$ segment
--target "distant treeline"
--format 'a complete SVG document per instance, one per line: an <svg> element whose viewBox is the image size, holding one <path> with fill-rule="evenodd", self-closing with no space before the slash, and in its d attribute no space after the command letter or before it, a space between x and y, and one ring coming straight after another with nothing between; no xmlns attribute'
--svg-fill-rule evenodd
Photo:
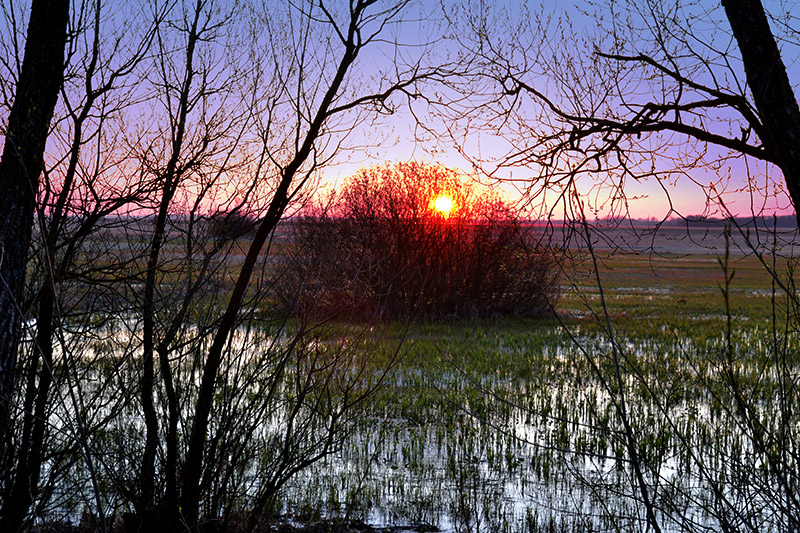
<svg viewBox="0 0 800 533"><path fill-rule="evenodd" d="M647 227L653 228L658 227L699 229L710 228L721 228L727 225L733 227L768 229L774 226L781 229L797 229L797 219L795 215L781 215L773 216L769 215L754 217L706 217L698 215L681 218L676 218L665 220L650 218L625 218L621 217L597 219L589 224L594 227L603 228L636 227L640 228ZM548 226L559 227L567 225L574 225L576 221L567 222L561 219L552 219L548 221L541 221L530 220L526 221L526 225L534 227L541 226Z"/></svg>
<svg viewBox="0 0 800 533"><path fill-rule="evenodd" d="M605 218L594 221L592 225L598 227L619 227L623 226L648 227L664 227L700 229L705 228L720 228L726 225L753 228L768 229L774 226L783 229L797 229L797 220L795 215L779 215L773 216L769 215L754 217L706 217L698 215L664 220L649 218ZM561 225L565 223L560 220L552 220L550 224ZM538 221L531 224L540 224Z"/></svg>
<svg viewBox="0 0 800 533"><path fill-rule="evenodd" d="M794 229L797 228L797 219L795 215L777 215L773 216L743 217L731 217L727 218L691 216L685 218L671 219L664 222L660 225L668 227L684 227L688 226L692 228L717 227L726 225L744 227L772 228L773 227Z"/></svg>

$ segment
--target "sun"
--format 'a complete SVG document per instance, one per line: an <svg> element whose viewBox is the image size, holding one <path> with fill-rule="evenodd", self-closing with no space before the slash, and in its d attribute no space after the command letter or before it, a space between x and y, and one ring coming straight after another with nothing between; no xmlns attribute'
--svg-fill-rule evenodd
<svg viewBox="0 0 800 533"><path fill-rule="evenodd" d="M433 202L433 208L437 211L444 215L449 215L454 206L453 200L449 196L441 195L436 198Z"/></svg>

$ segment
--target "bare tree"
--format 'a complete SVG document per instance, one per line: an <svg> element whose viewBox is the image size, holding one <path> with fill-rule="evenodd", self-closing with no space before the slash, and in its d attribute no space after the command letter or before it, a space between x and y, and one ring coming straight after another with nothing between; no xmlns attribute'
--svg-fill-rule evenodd
<svg viewBox="0 0 800 533"><path fill-rule="evenodd" d="M36 247L20 261L31 270L30 293L13 300L35 306L35 340L25 345L14 379L21 389L3 394L17 403L17 453L3 457L15 469L4 488L3 525L15 531L62 504L64 514L94 507L97 528L105 529L108 512L136 511L129 525L192 530L205 520L235 520L234 508L251 508L249 523L255 528L283 485L311 463L336 451L359 408L384 377L388 367L375 368L362 354L363 340L329 342L334 335L326 325L301 323L290 328L271 314L269 289L277 259L271 256L271 244L287 208L306 195L324 169L353 144L352 129L423 96L424 89L453 75L453 67L426 52L425 42L406 49L397 39L411 1L364 0L330 6L321 2L244 4L222 8L204 0L195 0L142 13L142 32L116 32L114 8L94 0L73 9L67 63L70 68L52 131L54 141L43 181L31 184L30 219L37 213ZM244 236L219 230L240 214L256 223L255 234ZM378 69L369 52L393 58Z"/></svg>
<svg viewBox="0 0 800 533"><path fill-rule="evenodd" d="M475 90L495 124L501 124L511 148L499 165L526 166L536 174L529 191L534 197L549 189L551 208L556 198L570 203L570 191L575 185L597 197L596 205L587 205L587 209L605 209L606 214L626 215L627 199L635 181L649 180L662 186L665 209L662 216L687 215L670 201L671 188L678 178L703 190L712 205L725 190L741 187L729 163L740 160L736 173L745 174L752 194L752 211L759 213L776 184L764 179L771 167L783 172L782 184L794 203L792 135L798 121L797 102L763 8L757 3L744 10L733 6L708 8L693 2L600 4L594 11L580 11L575 20L539 11L525 12L517 18L494 13L471 22L473 35L485 36L472 43L464 43L482 57ZM789 15L775 14L774 25L785 48L795 48ZM746 45L736 28L741 23L752 31ZM578 206L570 205L567 211L578 218ZM600 21L596 29L587 29L590 20ZM504 27L503 39L491 28Z"/></svg>
<svg viewBox="0 0 800 533"><path fill-rule="evenodd" d="M85 449L84 467L92 478L102 477L113 491L96 488L98 514L103 514L104 502L116 509L132 506L138 516L129 517L133 527L191 528L232 510L231 498L245 498L255 524L286 481L311 463L337 450L350 419L387 369L374 370L355 358L356 346L332 351L318 349L327 333L303 324L284 346L285 324L259 326L252 310L268 308L269 244L288 205L303 196L320 171L346 148L350 128L418 97L425 82L436 82L451 74L449 68L426 65L423 59L402 55L368 83L359 71L372 65L360 57L364 50L400 47L380 37L390 25L401 25L408 2L385 5L372 1L331 8L316 2L275 6L260 14L257 6L237 5L228 11L201 0L174 5L154 31L155 52L134 71L142 79L131 86L138 100L121 115L130 125L118 134L118 143L136 153L121 165L141 189L135 195L111 196L108 210L97 210L95 221L127 201L135 202L137 212L121 215L111 233L95 232L88 247L116 244L121 263L115 275L87 282L107 284L129 315L113 316L120 309L93 307L91 311L122 331L104 341L112 346L110 384L123 392L106 417L89 408L95 424L84 423L83 438L111 446L114 451ZM253 237L220 232L225 222L241 215L258 222ZM78 413L87 418L85 402L90 397L100 404L103 392L86 389L76 373ZM235 485L253 465L260 465L255 491L242 494ZM86 330L83 348L101 333ZM115 269L105 257L97 267ZM278 421L277 432L266 431Z"/></svg>
<svg viewBox="0 0 800 533"><path fill-rule="evenodd" d="M30 244L36 194L43 166L43 156L51 118L63 80L64 59L69 15L69 1L49 2L32 2L24 55L5 134L5 140L0 167L0 196L5 206L0 224L2 235L0 267L0 368L0 444L4 458L10 457L9 403L14 394L17 352L22 331L23 295L28 249Z"/></svg>
<svg viewBox="0 0 800 533"><path fill-rule="evenodd" d="M726 440L710 433L695 440L675 402L680 380L694 381L695 376L666 377L621 342L625 335L609 314L592 243L600 231L587 222L603 212L626 217L635 181L656 181L663 191L665 217L687 215L672 200L672 187L696 186L707 199L707 206L731 217L724 194L727 189L745 189L751 202L744 207L752 217L759 216L775 197L788 198L797 210L797 128L800 121L796 95L783 60L793 61L790 51L798 46L796 23L789 11L768 13L759 2L726 2L713 7L693 2L608 2L583 15L598 21L597 28L578 30L569 18L528 11L518 18L471 17L472 48L483 63L471 86L486 107L465 106L462 116L484 112L489 127L509 134L511 147L498 166L521 168L533 175L523 187L553 214L560 205L569 230L580 236L598 275L599 305L586 301L604 336L606 345L602 349L572 337L607 393L615 413L613 425L605 425L606 436L613 438L630 469L628 494L642 522L655 531L674 526L693 532L708 526L686 512L685 504L702 510L722 531L793 530L796 526L797 447L790 441L797 425L796 409L786 394L797 389L785 370L796 363L784 347L793 342L796 326L793 267L786 276L778 273L776 252L764 253L764 232L736 231L743 249L759 257L774 283L771 343L763 366L744 372L741 361L763 356L738 342L729 297L732 272L726 255L722 260L725 339L721 346L704 346L682 354L687 373L699 375L700 386L740 435L731 450ZM668 441L674 445L709 496L706 501L687 485L662 475ZM629 409L635 394L648 399L653 411L642 413ZM719 463L706 465L701 450L710 450ZM783 178L770 182L770 172L780 172ZM694 399L691 409L702 409L703 401ZM712 366L719 374L708 375L703 369ZM652 422L661 429L649 432Z"/></svg>
<svg viewBox="0 0 800 533"><path fill-rule="evenodd" d="M40 508L46 505L47 497L40 499L39 487L45 458L74 447L88 446L88 434L79 408L74 405L77 419L65 423L75 425L74 441L53 447L51 418L57 408L66 407L63 384L77 377L77 370L65 351L64 327L77 332L80 322L79 316L87 316L87 305L75 296L74 283L102 285L102 277L115 268L109 259L96 268L85 263L87 238L92 240L104 218L141 197L144 184L133 183L112 185L107 179L119 162L120 151L107 133L108 127L130 101L127 95L114 93L133 70L147 48L152 32L145 31L141 41L124 53L119 51L120 37L106 32L107 12L99 0L81 5L72 21L71 35L66 48L66 83L58 88L62 95L50 137L48 157L44 165L44 179L36 185L35 236L28 259L31 276L20 308L32 310L28 316L35 318L33 342L18 351L18 378L23 387L16 408L15 424L17 433L13 452L6 456L16 462L8 477L2 512L3 527L13 531L19 530L34 501ZM89 292L100 295L101 287L95 286Z"/></svg>
<svg viewBox="0 0 800 533"><path fill-rule="evenodd" d="M321 3L311 2L302 4L297 11L290 11L288 22L294 29L289 56L284 56L285 44L278 39L277 29L268 23L270 46L282 58L273 74L280 82L279 91L266 100L268 107L260 113L267 118L261 135L266 141L281 133L284 126L275 112L287 108L292 116L284 143L264 145L264 152L273 167L267 171L275 177L274 187L266 209L235 279L233 289L202 365L202 373L182 476L181 513L187 525L194 528L199 518L200 488L213 397L226 346L234 329L259 257L270 235L274 232L290 201L300 193L319 165L336 153L324 144L328 133L335 130L337 120L347 120L347 114L378 105L379 110L397 94L409 97L417 96L421 83L442 78L449 72L441 67L427 67L418 60L409 65L394 65L395 74L373 87L359 87L357 65L365 49L380 42L383 29L395 21L410 2L402 2L381 6L377 0L360 0L347 7L334 10ZM313 76L319 58L324 58L327 66ZM313 45L320 40L317 31L326 36L321 47Z"/></svg>

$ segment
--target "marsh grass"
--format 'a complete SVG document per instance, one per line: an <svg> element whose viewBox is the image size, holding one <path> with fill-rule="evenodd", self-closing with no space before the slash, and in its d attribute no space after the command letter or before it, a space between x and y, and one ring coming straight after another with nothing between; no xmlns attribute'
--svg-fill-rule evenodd
<svg viewBox="0 0 800 533"><path fill-rule="evenodd" d="M332 335L315 336L313 349L324 352L344 344L364 366L366 376L380 376L388 366L394 368L377 391L348 418L348 430L334 452L290 479L269 504L268 513L303 523L325 520L382 527L435 528L448 532L486 531L513 532L613 530L640 531L646 528L614 399L619 390L609 379L615 371L608 334L591 312L600 313L600 295L587 263L577 265L571 285L565 285L556 318L491 318L389 323L371 331L362 324L331 324ZM729 520L738 520L732 531L757 523L763 530L786 531L790 528L769 503L783 500L766 452L747 435L746 423L757 421L774 434L784 425L790 437L798 435L797 417L783 420L775 406L787 385L772 364L779 343L791 376L797 376L800 344L795 331L776 329L792 307L773 290L771 280L755 257L730 257L728 270L737 272L728 286L716 256L662 257L615 253L599 260L610 321L625 362L623 378L636 444L664 531L719 529ZM93 385L87 419L97 422L95 444L109 453L103 482L113 486L135 466L135 458L125 452L141 446L141 420L128 398L117 398L131 413L113 418L115 425L100 427L107 412L119 411L103 383L127 383L123 372L136 370L136 353L118 356L119 332L110 323L77 351L88 355L74 362ZM237 490L226 513L246 512L251 496L273 445L268 430L281 424L279 408L271 419L262 408L258 417L267 421L246 451L248 460L235 470ZM80 507L91 491L81 469L68 466L74 474L70 487L81 487L72 498L63 491L43 513ZM270 363L247 358L243 347L230 360L226 381L235 386L238 376L255 375L252 366ZM247 323L262 348L268 335L269 311L254 309ZM255 387L242 408L220 398L217 408L243 411L225 420L253 419L249 407L262 405ZM745 420L732 407L740 391L746 391L752 411ZM192 387L194 367L187 367L183 387ZM276 402L290 401L291 387L283 387ZM738 393L720 376L735 373ZM71 466L82 461L77 453L60 459ZM290 320L281 327L288 333L300 325ZM124 505L109 495L110 509ZM797 449L787 449L790 466Z"/></svg>
<svg viewBox="0 0 800 533"><path fill-rule="evenodd" d="M327 459L283 494L283 513L314 505L321 515L352 517L377 525L431 524L448 531L579 531L611 529L638 531L646 527L614 400L619 391L609 381L614 371L609 340L586 306L597 310L597 291L587 274L562 296L559 319L481 319L423 322L395 329L405 335L405 357L388 385L370 404L358 432L339 455ZM774 405L781 385L780 376L769 369L775 342L773 298L770 279L754 257L734 258L729 267L737 272L728 287L716 257L658 258L617 254L601 261L611 322L625 361L623 378L640 461L652 493L663 531L717 529L738 521L734 531L756 523L761 530L782 531L789 527L765 489L779 490L766 458L742 426L745 422L731 407L736 393L721 376L735 366L736 386L751 393L752 419L772 428L784 423ZM788 353L797 353L800 343L792 330L781 337ZM789 431L795 435L799 425L793 417ZM798 360L791 358L795 376Z"/></svg>

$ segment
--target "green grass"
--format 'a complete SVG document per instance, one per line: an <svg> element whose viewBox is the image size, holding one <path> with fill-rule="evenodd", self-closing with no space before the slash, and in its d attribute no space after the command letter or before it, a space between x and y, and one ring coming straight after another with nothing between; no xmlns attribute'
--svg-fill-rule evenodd
<svg viewBox="0 0 800 533"><path fill-rule="evenodd" d="M552 525L569 530L584 530L585 524L570 501L583 501L599 521L610 520L626 530L640 528L638 506L617 410L610 398L617 394L614 359L597 286L585 263L578 266L559 304L559 317L540 319L471 319L389 325L389 339L404 339L403 356L394 376L365 411L366 420L347 455L349 464L374 472L368 500L389 512L396 522L436 522L449 513L458 530L473 530L477 525L491 531L546 530ZM751 415L770 428L779 413L757 407L775 399L782 385L769 370L776 356L787 356L789 366L796 369L799 344L793 330L785 336L787 351L773 350L771 278L755 258L733 258L728 265L736 271L729 288L732 334L728 345L723 294L724 272L717 258L708 256L663 258L629 254L602 258L599 268L614 338L618 343L629 412L648 479L658 479L658 495L676 509L708 497L706 482L695 477L699 460L723 473L727 467L755 470L767 453L743 454L752 443L741 425L749 423L731 408L738 386L754 410ZM339 467L334 460L319 469L313 483L335 483L337 494L354 494L351 503L339 502L337 509L369 507L346 480L322 475ZM760 492L751 480L741 479L729 488L746 502ZM389 478L405 487L402 495L382 489ZM784 319L783 300L778 296L777 326ZM305 487L304 494L311 499L326 492ZM675 470L673 477L661 477L660 464ZM676 517L666 512L659 516L667 523ZM760 518L758 506L743 505ZM503 487L516 486L513 498ZM538 496L518 497L527 490ZM735 382L724 379L730 369ZM602 481L592 478L602 471Z"/></svg>
<svg viewBox="0 0 800 533"><path fill-rule="evenodd" d="M400 356L382 388L355 411L349 433L339 452L298 475L285 489L275 509L292 516L368 520L378 516L388 525L450 525L457 531L586 531L587 520L596 529L643 530L618 408L615 357L619 359L623 388L640 454L665 510L701 504L710 498L709 480L696 478L701 463L715 470L724 485L756 520L768 519L776 509L763 503L750 472L758 472L771 460L766 453L753 453L745 431L756 422L770 429L785 423L771 407L787 385L776 377L774 360L784 357L792 376L798 375L800 344L793 329L786 334L779 328L786 317L785 297L772 298L773 280L755 257L731 257L728 266L736 272L728 288L733 335L726 337L727 318L722 289L726 280L718 257L712 255L671 257L636 254L617 254L599 258L600 275L611 331L607 329L600 291L590 261L568 266L556 316L539 319L460 319L367 325L330 323L313 332L315 347L331 357L344 345L362 362L377 376L393 361L399 344ZM267 341L279 317L266 306L253 311ZM733 408L738 391L752 409L747 420ZM697 516L718 525L708 512L720 506L712 501ZM164 277L168 287L180 279L177 271ZM775 480L768 471L758 480L769 485ZM778 272L785 280L790 264L781 263ZM221 285L234 270L220 271ZM737 391L726 380L726 371L733 375ZM667 523L675 517L666 511L659 516ZM286 329L298 329L300 321L292 319ZM795 414L788 426L799 427ZM611 338L622 351L612 351ZM774 337L786 344L774 347Z"/></svg>
<svg viewBox="0 0 800 533"><path fill-rule="evenodd" d="M640 327L657 324L675 328L695 328L698 322L710 321L716 324L725 312L721 288L724 284L724 276L720 261L723 257L709 256L667 257L633 254L616 254L598 259L600 281L604 290L608 310L614 322L626 327L633 325ZM773 280L770 274L755 256L729 258L729 266L735 273L729 288L731 311L734 316L758 322L765 321L771 317ZM566 281L567 288L558 307L564 316L583 315L590 308L601 314L600 297L596 276L589 261L576 266ZM788 265L777 263L776 270L781 280L787 280ZM776 294L780 302L782 290L776 287Z"/></svg>

